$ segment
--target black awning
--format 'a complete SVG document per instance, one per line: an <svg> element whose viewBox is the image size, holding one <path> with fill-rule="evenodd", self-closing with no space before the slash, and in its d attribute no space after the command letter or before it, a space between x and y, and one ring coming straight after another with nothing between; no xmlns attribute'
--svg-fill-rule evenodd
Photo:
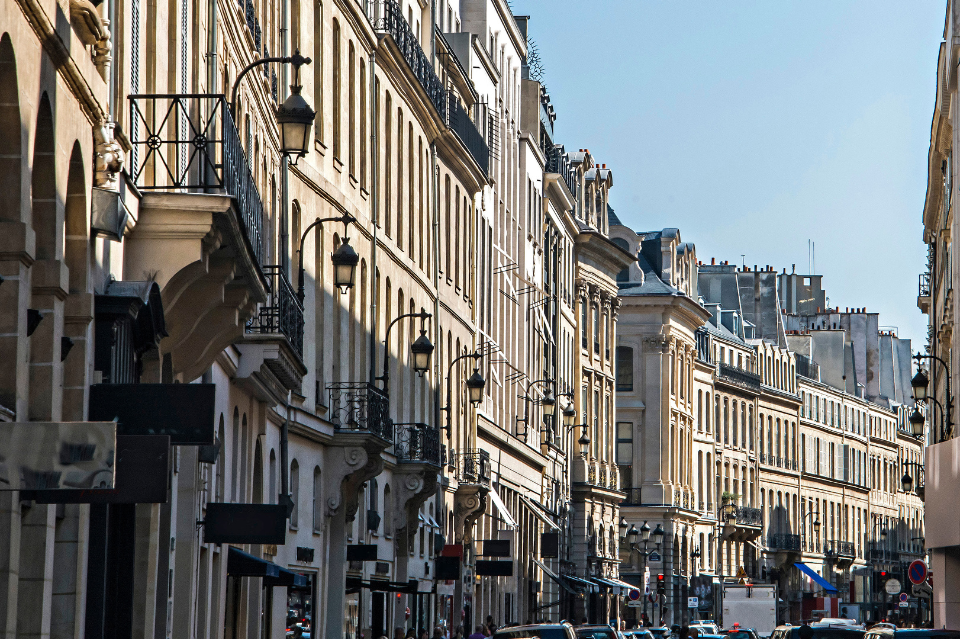
<svg viewBox="0 0 960 639"><path fill-rule="evenodd" d="M274 578L279 578L281 571L279 566L273 563L242 551L230 545L228 553L227 574L235 576L263 577Z"/></svg>
<svg viewBox="0 0 960 639"><path fill-rule="evenodd" d="M263 587L306 587L308 584L307 576L280 568L278 577L265 577L263 583Z"/></svg>

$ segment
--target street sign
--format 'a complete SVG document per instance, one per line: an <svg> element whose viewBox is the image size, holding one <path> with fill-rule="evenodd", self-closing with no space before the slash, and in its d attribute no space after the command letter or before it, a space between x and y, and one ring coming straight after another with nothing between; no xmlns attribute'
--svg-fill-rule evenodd
<svg viewBox="0 0 960 639"><path fill-rule="evenodd" d="M661 555L657 552L654 551L649 554L648 559L648 563L661 563L662 559Z"/></svg>
<svg viewBox="0 0 960 639"><path fill-rule="evenodd" d="M918 585L924 582L928 575L928 570L924 561L918 559L914 561L909 565L908 572L908 577L913 584Z"/></svg>
<svg viewBox="0 0 960 639"><path fill-rule="evenodd" d="M892 595L899 594L901 591L901 584L899 580L893 578L886 581L884 587L886 593Z"/></svg>
<svg viewBox="0 0 960 639"><path fill-rule="evenodd" d="M899 601L902 602L907 602L910 596L906 593L901 593L899 596Z"/></svg>
<svg viewBox="0 0 960 639"><path fill-rule="evenodd" d="M687 607L693 609L697 608L698 606L698 597L694 596L692 597L688 597L687 600Z"/></svg>
<svg viewBox="0 0 960 639"><path fill-rule="evenodd" d="M906 601L900 601L899 603L899 607L901 608L905 608L909 607L909 603Z"/></svg>
<svg viewBox="0 0 960 639"><path fill-rule="evenodd" d="M632 601L632 600L627 602L627 606L633 608L640 608L644 605L642 601Z"/></svg>
<svg viewBox="0 0 960 639"><path fill-rule="evenodd" d="M641 598L641 591L635 588L628 591L628 597L630 601L639 601Z"/></svg>

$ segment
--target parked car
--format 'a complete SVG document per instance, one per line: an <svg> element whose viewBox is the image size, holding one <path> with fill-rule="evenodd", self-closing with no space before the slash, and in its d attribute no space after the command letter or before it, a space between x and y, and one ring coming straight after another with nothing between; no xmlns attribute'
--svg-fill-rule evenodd
<svg viewBox="0 0 960 639"><path fill-rule="evenodd" d="M624 635L609 625L583 625L574 627L578 639L625 639Z"/></svg>
<svg viewBox="0 0 960 639"><path fill-rule="evenodd" d="M741 628L738 624L734 624L733 628L726 630L724 630L720 633L727 639L759 639L758 633L753 628Z"/></svg>
<svg viewBox="0 0 960 639"><path fill-rule="evenodd" d="M652 633L654 639L668 639L673 636L670 627L651 627L647 629Z"/></svg>
<svg viewBox="0 0 960 639"><path fill-rule="evenodd" d="M520 625L501 628L494 633L492 639L525 639L529 638L540 639L577 639L577 635L573 626L569 623L564 622L559 624L540 624Z"/></svg>
<svg viewBox="0 0 960 639"><path fill-rule="evenodd" d="M828 624L815 626L800 626L788 625L778 626L771 635L770 639L800 639L807 633L811 633L808 639L864 639L865 632L861 627L845 624ZM802 627L809 629L801 632Z"/></svg>
<svg viewBox="0 0 960 639"><path fill-rule="evenodd" d="M701 637L709 635L720 635L721 633L718 625L714 621L707 620L703 621L691 623L689 628L698 630L698 635Z"/></svg>
<svg viewBox="0 0 960 639"><path fill-rule="evenodd" d="M892 627L888 624L876 625L865 633L864 639L960 639L960 631L943 629L905 629Z"/></svg>
<svg viewBox="0 0 960 639"><path fill-rule="evenodd" d="M621 633L628 639L654 639L654 635L646 628L637 628L635 629L628 630Z"/></svg>

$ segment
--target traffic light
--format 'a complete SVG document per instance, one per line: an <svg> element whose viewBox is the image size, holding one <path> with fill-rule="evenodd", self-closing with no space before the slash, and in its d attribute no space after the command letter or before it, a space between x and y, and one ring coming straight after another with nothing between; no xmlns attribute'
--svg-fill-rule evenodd
<svg viewBox="0 0 960 639"><path fill-rule="evenodd" d="M881 593L884 591L884 586L889 577L887 571L879 571L875 573L875 578L874 582L873 587L874 592Z"/></svg>
<svg viewBox="0 0 960 639"><path fill-rule="evenodd" d="M662 572L657 575L657 595L665 595L665 576Z"/></svg>

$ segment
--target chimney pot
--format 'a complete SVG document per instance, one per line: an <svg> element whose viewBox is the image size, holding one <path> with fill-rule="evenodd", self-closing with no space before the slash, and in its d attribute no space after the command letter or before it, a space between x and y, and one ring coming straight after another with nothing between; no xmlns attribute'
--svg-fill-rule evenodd
<svg viewBox="0 0 960 639"><path fill-rule="evenodd" d="M711 259L711 265L715 265L715 259L713 256Z"/></svg>

